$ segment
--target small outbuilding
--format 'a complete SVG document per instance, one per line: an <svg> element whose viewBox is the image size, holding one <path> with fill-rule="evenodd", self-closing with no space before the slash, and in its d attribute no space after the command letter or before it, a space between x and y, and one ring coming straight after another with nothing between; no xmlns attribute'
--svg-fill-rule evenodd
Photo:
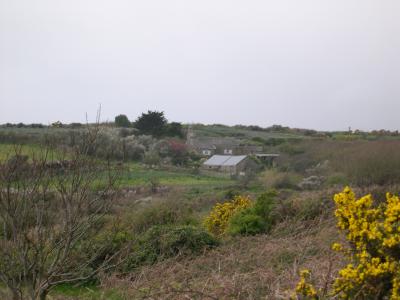
<svg viewBox="0 0 400 300"><path fill-rule="evenodd" d="M203 163L203 169L208 170L216 171L232 175L243 175L250 169L256 168L256 163L246 155L213 155L212 157Z"/></svg>

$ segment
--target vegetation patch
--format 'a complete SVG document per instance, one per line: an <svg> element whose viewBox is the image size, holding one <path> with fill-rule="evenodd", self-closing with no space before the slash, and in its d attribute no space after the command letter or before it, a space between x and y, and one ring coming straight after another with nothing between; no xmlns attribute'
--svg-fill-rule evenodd
<svg viewBox="0 0 400 300"><path fill-rule="evenodd" d="M343 192L336 194L334 198L336 206L335 215L337 219L337 227L346 235L347 243L333 243L332 249L342 254L349 262L346 267L339 271L329 292L325 289L316 290L310 280L311 276L308 270L302 270L293 299L317 299L324 297L340 297L344 299L400 299L400 273L399 260L400 236L399 232L400 198L389 193L386 196L386 202L378 206L374 204L373 198L370 194L358 199L350 188L346 187Z"/></svg>
<svg viewBox="0 0 400 300"><path fill-rule="evenodd" d="M132 251L123 267L125 271L132 270L140 266L152 264L170 257L198 254L204 251L204 250L212 248L218 245L218 241L211 235L202 229L194 226L165 226L155 226L151 228L142 236L138 238L132 249Z"/></svg>
<svg viewBox="0 0 400 300"><path fill-rule="evenodd" d="M222 203L219 203L215 205L209 215L205 218L204 223L205 226L209 232L217 236L220 236L226 233L231 218L238 212L251 206L252 203L249 197L235 196L233 200Z"/></svg>

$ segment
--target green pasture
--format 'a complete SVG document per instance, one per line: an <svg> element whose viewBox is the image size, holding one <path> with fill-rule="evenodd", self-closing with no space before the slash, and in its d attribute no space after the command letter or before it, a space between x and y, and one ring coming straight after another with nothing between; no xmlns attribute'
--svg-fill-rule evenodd
<svg viewBox="0 0 400 300"><path fill-rule="evenodd" d="M215 177L207 175L195 174L192 173L188 170L184 169L164 170L150 169L138 164L130 164L128 170L124 171L122 176L119 182L122 187L131 186L137 186L149 184L152 182L162 185L175 186L208 186L212 187L225 186L232 184L234 181L228 178L220 177Z"/></svg>
<svg viewBox="0 0 400 300"><path fill-rule="evenodd" d="M128 163L119 180L120 187L141 186L149 184L152 182L165 186L202 186L217 187L231 185L234 181L228 178L219 177L215 177L207 175L193 174L193 171L176 168L170 170L168 169L151 169L141 164L133 163ZM38 145L32 144L28 144L20 146L16 146L11 144L0 144L0 162L9 159L17 153L31 157L44 155L44 149ZM64 159L66 156L62 153L56 150L48 152L48 160L55 160Z"/></svg>
<svg viewBox="0 0 400 300"><path fill-rule="evenodd" d="M54 160L66 159L66 155L60 151L56 150L51 150L46 153L44 148L38 145L34 144L17 145L11 144L0 144L0 162L4 161L11 158L17 154L22 155L26 155L31 159L34 157L42 157L46 154L49 161Z"/></svg>

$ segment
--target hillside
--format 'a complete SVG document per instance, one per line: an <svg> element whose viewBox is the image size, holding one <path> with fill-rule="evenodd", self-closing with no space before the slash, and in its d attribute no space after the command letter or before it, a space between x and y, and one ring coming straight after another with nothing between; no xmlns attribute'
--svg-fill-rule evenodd
<svg viewBox="0 0 400 300"><path fill-rule="evenodd" d="M185 127L196 140L260 145L263 152L281 154L274 168L267 167L247 177L230 177L202 173L200 168L203 158L186 147L186 138L157 137L138 135L133 131L102 125L93 149L84 156L105 169L107 162L120 171L115 185L116 193L111 205L93 232L88 234L88 240L77 240L73 254L74 260L84 259L79 252L96 255L96 264L89 264L94 271L101 261L116 254L118 261L114 267L97 272L84 280L54 285L48 294L53 299L287 299L299 280L299 272L306 268L312 271L314 283L317 288L328 289L341 268L346 264L346 259L330 249L333 243L339 241L344 242L344 235L338 231L335 224L333 195L342 191L346 185L351 185L359 196L370 193L377 199L384 199L386 191L399 194L400 166L400 142L395 135L371 133L319 133L315 131L282 128L266 129L240 126L206 125L195 124ZM81 158L77 154L85 140L86 128L0 128L0 160L4 170L18 162L18 157L25 157L22 170L28 174L43 157L43 153L50 153L44 166L47 173L38 186L46 185L55 200L58 192L51 185L63 184L62 177L75 174L73 160ZM204 221L219 203L231 203L239 196L250 200L249 206L241 212L245 219L237 218L235 225L228 220L226 231L221 234L210 232ZM88 188L97 194L102 192L108 181L107 170L98 168ZM9 299L10 293L3 284L0 288L0 298ZM2 176L2 191L6 190L6 180L14 179ZM106 252L97 257L99 248ZM60 170L64 164L72 167ZM23 182L28 179L23 176L19 180ZM262 213L254 208L260 205ZM240 226L235 232L232 226Z"/></svg>

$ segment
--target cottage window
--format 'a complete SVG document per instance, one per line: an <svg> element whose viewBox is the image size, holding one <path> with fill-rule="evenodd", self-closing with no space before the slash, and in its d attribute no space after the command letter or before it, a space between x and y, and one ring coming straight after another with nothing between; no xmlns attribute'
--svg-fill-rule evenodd
<svg viewBox="0 0 400 300"><path fill-rule="evenodd" d="M231 149L224 149L224 154L232 154L233 152L233 150Z"/></svg>

